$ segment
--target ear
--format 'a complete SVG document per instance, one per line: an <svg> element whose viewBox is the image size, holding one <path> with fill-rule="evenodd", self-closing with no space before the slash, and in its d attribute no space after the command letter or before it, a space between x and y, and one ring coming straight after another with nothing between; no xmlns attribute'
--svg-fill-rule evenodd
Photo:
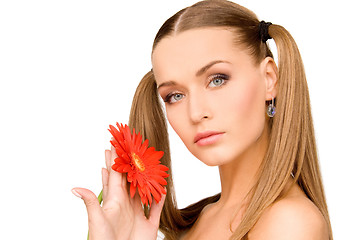
<svg viewBox="0 0 360 240"><path fill-rule="evenodd" d="M275 61L270 57L266 57L262 62L261 64L262 68L262 73L264 77L266 89L266 100L271 100L277 96L277 88L278 70Z"/></svg>

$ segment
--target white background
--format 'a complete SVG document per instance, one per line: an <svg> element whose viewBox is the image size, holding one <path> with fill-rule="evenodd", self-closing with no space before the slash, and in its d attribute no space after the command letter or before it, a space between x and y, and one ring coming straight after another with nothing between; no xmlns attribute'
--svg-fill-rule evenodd
<svg viewBox="0 0 360 240"><path fill-rule="evenodd" d="M153 40L162 23L180 9L196 2L194 1L93 1L67 0L57 1L41 0L25 1L0 1L0 182L1 186L0 215L1 220L0 233L1 239L86 239L87 229L87 216L84 204L69 191L74 187L86 187L97 193L101 191L101 169L104 165L104 149L110 147L108 125L127 121L133 93L142 76L151 69L150 54ZM279 1L246 1L234 0L255 12L260 19L282 25L289 30L297 42L303 57L308 80L321 167L335 239L353 239L358 236L359 198L358 176L359 162L359 80L359 23L357 2L352 0L334 1ZM178 138L171 133L171 141L174 166L174 178L179 206L183 207L202 198L220 191L217 169L204 166L187 152Z"/></svg>

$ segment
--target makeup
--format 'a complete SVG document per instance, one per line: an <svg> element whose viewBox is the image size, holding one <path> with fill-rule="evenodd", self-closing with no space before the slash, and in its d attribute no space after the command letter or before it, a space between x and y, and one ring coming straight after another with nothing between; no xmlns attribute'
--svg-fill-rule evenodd
<svg viewBox="0 0 360 240"><path fill-rule="evenodd" d="M207 131L205 132L199 133L195 136L194 141L198 146L205 146L210 145L215 143L223 136L224 132Z"/></svg>

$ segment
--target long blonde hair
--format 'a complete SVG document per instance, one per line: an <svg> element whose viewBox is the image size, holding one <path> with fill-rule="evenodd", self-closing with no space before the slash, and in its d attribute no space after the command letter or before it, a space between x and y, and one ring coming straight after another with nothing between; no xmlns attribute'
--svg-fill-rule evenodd
<svg viewBox="0 0 360 240"><path fill-rule="evenodd" d="M247 239L248 234L266 208L280 198L286 184L290 177L300 186L307 196L318 208L327 222L330 239L332 239L332 232L320 173L307 84L302 60L296 44L288 31L279 25L272 24L269 28L269 34L275 41L278 53L278 92L275 100L276 106L276 115L268 121L270 131L269 146L259 171L259 177L250 194L250 200L241 222L232 235L231 239ZM166 201L161 215L160 228L166 239L177 239L182 232L192 227L202 210L207 204L215 202L220 199L220 193L193 204L183 209L178 209L172 180L170 151L166 121L158 96L157 87L153 73L149 71L142 79L137 89L134 97L129 120L130 127L140 131L144 138L149 139L150 145L165 152L161 162L170 168L169 172ZM181 10L171 17L162 25L155 38L153 46L153 51L159 42L165 37L191 29L203 27L226 27L234 32L235 43L245 48L257 63L268 56L273 57L267 44L262 42L259 33L259 21L253 12L235 3L224 0L209 0L200 2Z"/></svg>

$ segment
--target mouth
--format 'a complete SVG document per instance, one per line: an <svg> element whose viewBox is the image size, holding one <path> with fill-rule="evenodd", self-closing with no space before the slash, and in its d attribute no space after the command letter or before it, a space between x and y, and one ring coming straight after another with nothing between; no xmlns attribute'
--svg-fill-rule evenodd
<svg viewBox="0 0 360 240"><path fill-rule="evenodd" d="M224 133L225 132L207 131L205 132L199 133L195 136L194 141L197 145L202 146L213 144L219 140L222 136Z"/></svg>

